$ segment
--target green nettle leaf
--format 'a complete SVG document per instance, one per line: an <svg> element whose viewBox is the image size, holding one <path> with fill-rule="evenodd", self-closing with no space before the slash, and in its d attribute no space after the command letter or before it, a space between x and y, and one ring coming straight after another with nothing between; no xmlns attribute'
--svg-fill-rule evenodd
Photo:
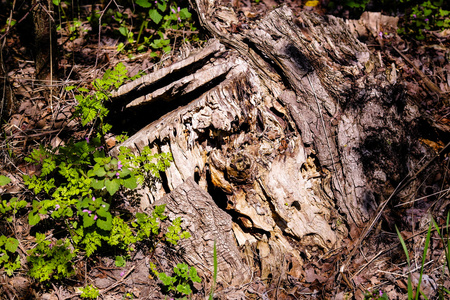
<svg viewBox="0 0 450 300"><path fill-rule="evenodd" d="M116 256L115 263L116 266L119 267L125 267L126 265L126 260L122 257L124 256Z"/></svg>
<svg viewBox="0 0 450 300"><path fill-rule="evenodd" d="M115 179L111 180L106 180L105 182L105 186L107 190L110 194L111 196L113 195L119 190L120 186L120 181L118 179Z"/></svg>
<svg viewBox="0 0 450 300"><path fill-rule="evenodd" d="M165 1L161 2L163 3L158 3L157 6L160 11L163 12L167 9L167 2Z"/></svg>
<svg viewBox="0 0 450 300"><path fill-rule="evenodd" d="M149 17L157 24L159 24L163 17L159 13L156 9L153 9L149 10Z"/></svg>
<svg viewBox="0 0 450 300"><path fill-rule="evenodd" d="M129 175L130 173L131 175L131 170L127 168L123 168L120 173L120 177L123 178Z"/></svg>
<svg viewBox="0 0 450 300"><path fill-rule="evenodd" d="M88 213L84 213L83 216L83 226L85 227L89 227L93 225L95 222L94 217L91 213L91 217Z"/></svg>
<svg viewBox="0 0 450 300"><path fill-rule="evenodd" d="M55 6L59 6L61 1L62 0L52 0L52 2Z"/></svg>
<svg viewBox="0 0 450 300"><path fill-rule="evenodd" d="M31 212L28 217L29 221L29 225L33 226L37 224L38 222L39 224L40 218L39 214L35 212Z"/></svg>
<svg viewBox="0 0 450 300"><path fill-rule="evenodd" d="M135 189L137 186L137 181L135 176L131 176L128 178L123 180L122 182L123 186L129 189Z"/></svg>
<svg viewBox="0 0 450 300"><path fill-rule="evenodd" d="M101 229L105 230L106 231L110 231L112 227L112 218L110 214L106 216L106 220L98 219L97 220L97 226Z"/></svg>
<svg viewBox="0 0 450 300"><path fill-rule="evenodd" d="M13 238L8 238L5 244L5 249L12 253L14 253L17 249L19 242L17 239Z"/></svg>
<svg viewBox="0 0 450 300"><path fill-rule="evenodd" d="M108 204L104 204L95 212L101 217L108 218L108 216L111 217L111 213L108 211L109 207L109 205Z"/></svg>
<svg viewBox="0 0 450 300"><path fill-rule="evenodd" d="M91 184L92 188L96 189L97 190L101 190L104 186L105 188L105 179L101 180L92 180Z"/></svg>
<svg viewBox="0 0 450 300"><path fill-rule="evenodd" d="M104 168L100 167L93 172L94 174L95 175L99 177L102 177L106 175L106 172Z"/></svg>
<svg viewBox="0 0 450 300"><path fill-rule="evenodd" d="M191 13L189 12L187 8L184 8L180 10L179 15L180 13L180 18L185 19L187 19L191 17Z"/></svg>
<svg viewBox="0 0 450 300"><path fill-rule="evenodd" d="M137 0L136 3L138 5L144 8L147 8L151 6L151 3L147 1L149 0Z"/></svg>
<svg viewBox="0 0 450 300"><path fill-rule="evenodd" d="M128 32L128 29L127 28L122 26L122 27L119 28L119 32L124 36L127 36Z"/></svg>
<svg viewBox="0 0 450 300"><path fill-rule="evenodd" d="M11 179L5 176L1 175L0 176L0 186L3 186L10 183Z"/></svg>

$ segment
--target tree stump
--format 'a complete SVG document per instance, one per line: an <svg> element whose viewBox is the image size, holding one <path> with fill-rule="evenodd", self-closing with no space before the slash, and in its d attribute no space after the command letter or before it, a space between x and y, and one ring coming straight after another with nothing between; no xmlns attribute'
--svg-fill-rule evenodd
<svg viewBox="0 0 450 300"><path fill-rule="evenodd" d="M316 276L304 268L310 260L326 257L335 250L350 251L365 226L402 177L418 165L419 156L427 153L414 137L419 115L417 107L406 97L402 86L370 51L352 35L342 19L305 13L295 17L287 7L278 7L251 28L234 34L227 33L226 28L237 20L232 9L215 5L213 1L197 1L193 5L203 26L213 37L204 48L192 54L187 58L121 87L114 95L113 118L145 126L121 145L138 151L148 144L156 152L171 152L174 160L155 190L146 190L141 205L145 208L158 199L157 203L166 203L171 217L182 216L184 229L193 231L194 238L183 242L184 258L205 274L212 274L212 242L218 240L219 276L222 287L239 288L258 278L273 289L293 280L326 282L327 278ZM415 185L403 192L403 198L415 191ZM329 277L332 281L339 270L330 270Z"/></svg>

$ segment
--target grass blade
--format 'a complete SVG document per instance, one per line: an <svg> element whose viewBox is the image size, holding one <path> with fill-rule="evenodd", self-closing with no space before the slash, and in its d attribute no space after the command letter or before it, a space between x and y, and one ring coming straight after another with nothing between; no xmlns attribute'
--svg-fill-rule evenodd
<svg viewBox="0 0 450 300"><path fill-rule="evenodd" d="M427 233L422 260L420 273L419 280L416 291L416 295L415 299L417 300L419 298L420 290L421 283L423 274L425 261L430 241L431 235L431 231L433 226L434 220L432 219Z"/></svg>
<svg viewBox="0 0 450 300"><path fill-rule="evenodd" d="M450 215L450 211L449 211L447 216L446 225L446 229L447 233L445 241L447 242L445 244L444 240L443 236L442 238L445 251L447 266L448 271L450 272L450 250L449 235L449 231Z"/></svg>
<svg viewBox="0 0 450 300"><path fill-rule="evenodd" d="M400 233L397 227L398 226L395 226L397 233L398 236L403 249L407 259L408 266L410 267L410 259L409 255L405 242ZM412 288L411 275L408 275L408 299L411 300L413 299L413 292Z"/></svg>
<svg viewBox="0 0 450 300"><path fill-rule="evenodd" d="M214 263L213 261L214 267L213 280L213 284L210 292L209 299L209 300L213 300L213 297L216 284L217 280L218 265L217 260L216 242L215 240L214 242L213 255Z"/></svg>
<svg viewBox="0 0 450 300"><path fill-rule="evenodd" d="M403 249L407 259L408 266L410 266L410 259L408 251L404 240L401 235L401 234L398 229L397 226L395 226L397 233L398 236Z"/></svg>
<svg viewBox="0 0 450 300"><path fill-rule="evenodd" d="M450 215L450 211L447 216L446 225L446 230L442 230L442 235L439 227L437 224L433 219L433 222L434 226L443 244L443 249L445 253L446 261L446 265L449 272L450 272L450 244L448 240L449 236L449 231ZM443 232L446 231L446 234Z"/></svg>

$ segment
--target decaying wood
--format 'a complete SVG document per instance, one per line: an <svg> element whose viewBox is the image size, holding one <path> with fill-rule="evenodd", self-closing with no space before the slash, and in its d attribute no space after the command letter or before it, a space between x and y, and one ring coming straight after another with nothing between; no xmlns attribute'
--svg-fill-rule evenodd
<svg viewBox="0 0 450 300"><path fill-rule="evenodd" d="M249 31L231 35L222 29L230 25L226 21L235 19L234 12L228 8L214 6L214 2L197 0L194 4L202 24L214 37L206 47L184 60L122 87L116 94L116 103L132 116L148 116L148 124L121 145L138 151L148 144L154 151L171 152L175 162L166 170L164 182L160 183L141 200L144 209L156 200L167 203L172 216L181 216L194 238L182 245L186 250L185 259L206 272L211 269L213 239L220 239L220 254L232 249L219 268L223 284L234 286L247 283L252 278L248 272L258 270L258 276L274 286L290 277L303 278L305 260L320 256L340 247L346 247L345 239L357 237L382 200L408 171L416 166L416 162L402 155L405 148L419 156L426 151L411 138L418 116L417 108L406 100L401 86L387 78L386 72L378 71L379 62L371 56L367 48L351 35L343 20L331 16L323 17L305 12L296 17L285 7L275 9ZM245 263L239 262L230 227L237 244L243 251L241 258ZM399 197L406 197L415 191L414 185ZM238 275L233 273L237 266L244 271ZM226 232L226 240L219 237L220 231Z"/></svg>
<svg viewBox="0 0 450 300"><path fill-rule="evenodd" d="M34 29L34 54L36 66L36 75L39 80L48 80L52 85L52 80L56 80L57 60L57 38L55 21L49 12L53 11L50 7L53 5L51 1L36 1L32 0L32 4L34 8L32 13Z"/></svg>
<svg viewBox="0 0 450 300"><path fill-rule="evenodd" d="M0 120L5 120L9 118L17 109L18 105L15 95L12 90L10 83L7 77L7 71L3 60L4 50L3 43L0 47Z"/></svg>
<svg viewBox="0 0 450 300"><path fill-rule="evenodd" d="M166 213L172 221L178 216L182 216L182 227L191 233L192 237L179 242L180 252L182 258L192 266L194 266L209 278L213 278L213 252L214 242L216 242L218 265L219 272L218 275L218 282L227 285L235 286L250 280L252 276L249 268L242 260L238 249L234 241L234 236L232 230L231 216L226 213L219 208L209 194L201 188L192 178L188 178L184 183L179 186L166 196L158 200L155 204L166 204Z"/></svg>

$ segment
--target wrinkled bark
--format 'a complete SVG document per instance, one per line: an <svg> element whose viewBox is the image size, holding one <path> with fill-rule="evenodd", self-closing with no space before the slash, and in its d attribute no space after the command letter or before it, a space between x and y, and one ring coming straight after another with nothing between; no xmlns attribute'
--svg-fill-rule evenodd
<svg viewBox="0 0 450 300"><path fill-rule="evenodd" d="M211 252L214 239L222 241L218 246L219 253L229 253L231 260L220 255L219 277L223 286L243 286L252 280L251 270L269 286L275 287L289 278L305 279L304 265L313 258L321 257L336 249L352 249L351 240L357 238L377 209L380 203L402 176L415 167L416 162L404 154L408 151L418 155L424 151L412 138L418 117L417 108L406 99L401 86L380 69L379 61L372 56L366 47L351 35L343 20L331 16L323 17L307 13L295 17L287 7L276 8L253 28L243 33L230 35L222 29L232 25L226 21L236 19L232 9L214 6L214 2L198 1L194 5L203 26L215 37L206 46L186 59L148 75L120 88L114 95L115 107L126 107L119 112L122 120L145 120L148 124L121 145L140 151L147 144L156 151L171 152L175 160L165 173L165 179L143 197L140 204L145 208L158 199L157 203L166 202L172 216L182 216L184 229L192 230L195 238L182 244L185 249L185 259L206 274L212 270ZM244 262L239 277L234 277L238 252L230 233L231 228ZM402 195L414 192L414 186Z"/></svg>
<svg viewBox="0 0 450 300"><path fill-rule="evenodd" d="M35 58L37 79L48 81L51 85L52 80L56 79L57 63L57 44L56 27L55 22L51 14L53 5L51 1L47 0L48 1L43 1L36 6L33 11L34 37L34 54ZM32 1L34 6L37 1Z"/></svg>
<svg viewBox="0 0 450 300"><path fill-rule="evenodd" d="M3 56L3 44L0 47L0 121L4 120L8 120L11 115L17 110L18 104L8 79L6 67L4 63Z"/></svg>
<svg viewBox="0 0 450 300"><path fill-rule="evenodd" d="M218 266L221 270L218 281L227 283L233 285L239 285L243 282L248 281L251 277L250 269L242 260L234 240L231 217L217 206L209 194L198 186L192 178L188 178L184 183L180 185L170 193L164 197L158 200L155 204L166 204L166 213L172 220L178 216L181 216L186 229L191 233L192 237L179 242L179 245L183 250L181 254L185 261L194 266L204 266L200 268L209 278L213 277L213 268L204 268L213 266L213 253L214 241L216 245L218 261Z"/></svg>

